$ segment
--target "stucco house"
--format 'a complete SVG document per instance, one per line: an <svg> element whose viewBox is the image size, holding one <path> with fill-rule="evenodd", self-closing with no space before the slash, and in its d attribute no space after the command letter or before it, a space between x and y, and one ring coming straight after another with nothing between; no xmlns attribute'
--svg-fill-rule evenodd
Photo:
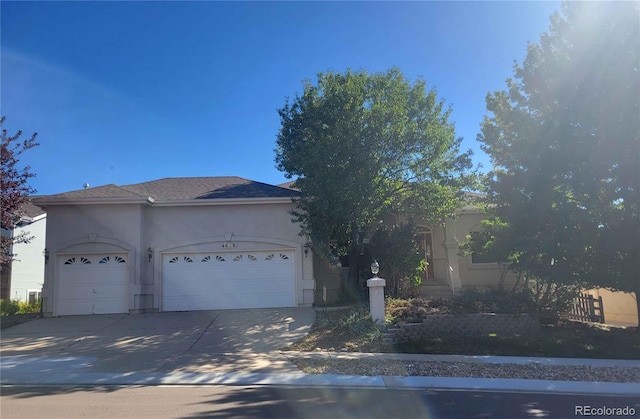
<svg viewBox="0 0 640 419"><path fill-rule="evenodd" d="M299 193L287 184L275 186L236 177L201 177L197 178L169 178L129 185L107 185L37 198L33 202L47 212L46 256L44 262L43 312L46 316L244 308L290 307L318 305L339 300L345 275L344 268L332 266L308 246L290 212ZM472 206L461 208L456 219L447 220L444 226L429 226L417 221L419 243L429 264L420 293L426 296L450 295L466 287L481 288L498 284L500 277L498 264L459 255L459 245L470 231L480 229L483 213ZM399 216L389 214L389 223L398 222Z"/></svg>
<svg viewBox="0 0 640 419"><path fill-rule="evenodd" d="M313 258L290 214L297 191L236 177L201 177L197 178L169 178L129 185L107 185L37 198L33 202L47 211L46 260L43 294L43 311L46 316L215 309L311 306L314 300Z"/></svg>
<svg viewBox="0 0 640 419"><path fill-rule="evenodd" d="M496 261L489 260L472 255L462 256L460 247L470 233L481 230L485 214L478 206L470 204L458 210L455 218L448 219L441 225L430 225L417 217L412 217L417 229L417 241L424 258L429 263L422 279L422 284L419 289L420 297L446 297L462 290L472 288L480 290L498 286L502 280L505 286L514 285L516 278L512 272L501 272L501 268ZM323 260L316 258L315 276L316 282L316 303L329 303L340 300L342 284L346 279L348 268L333 267ZM406 214L390 214L382 221L389 226L407 222L409 218Z"/></svg>
<svg viewBox="0 0 640 419"><path fill-rule="evenodd" d="M20 220L11 231L2 230L2 236L16 237L24 233L32 239L27 243L17 243L12 246L11 253L15 254L15 259L7 264L3 264L0 271L0 298L26 302L34 302L39 300L44 279L44 256L47 215L42 209L28 202L20 207Z"/></svg>

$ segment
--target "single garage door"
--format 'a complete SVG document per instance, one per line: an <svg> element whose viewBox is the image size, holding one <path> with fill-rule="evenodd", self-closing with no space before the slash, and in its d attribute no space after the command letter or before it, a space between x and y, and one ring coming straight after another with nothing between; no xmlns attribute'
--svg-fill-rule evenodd
<svg viewBox="0 0 640 419"><path fill-rule="evenodd" d="M293 251L248 251L250 252L164 254L163 259L162 286L162 311L178 311L247 308L291 307L295 306L295 267Z"/></svg>
<svg viewBox="0 0 640 419"><path fill-rule="evenodd" d="M129 276L130 262L127 254L101 254L97 255L72 255L60 256L58 263L60 273L57 288L57 303L55 309L55 315L72 315L95 314L128 313L129 309Z"/></svg>

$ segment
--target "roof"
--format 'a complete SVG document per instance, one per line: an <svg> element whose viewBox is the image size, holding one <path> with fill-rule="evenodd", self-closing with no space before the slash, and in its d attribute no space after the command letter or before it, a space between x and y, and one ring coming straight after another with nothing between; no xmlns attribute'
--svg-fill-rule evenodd
<svg viewBox="0 0 640 419"><path fill-rule="evenodd" d="M30 201L26 201L20 208L18 212L20 215L28 218L33 219L41 215L45 214L45 211L39 207L35 205Z"/></svg>
<svg viewBox="0 0 640 419"><path fill-rule="evenodd" d="M299 190L298 188L294 187L296 180L291 180L293 181L288 181L280 184L278 185L277 186L288 189L295 190Z"/></svg>
<svg viewBox="0 0 640 419"><path fill-rule="evenodd" d="M99 202L103 201L152 202L169 202L203 200L231 199L272 198L291 198L299 195L299 193L290 189L237 177L182 177L178 178L167 178L141 183L125 185L116 185L112 184L62 193L40 198L36 203L45 204L60 201L89 201Z"/></svg>

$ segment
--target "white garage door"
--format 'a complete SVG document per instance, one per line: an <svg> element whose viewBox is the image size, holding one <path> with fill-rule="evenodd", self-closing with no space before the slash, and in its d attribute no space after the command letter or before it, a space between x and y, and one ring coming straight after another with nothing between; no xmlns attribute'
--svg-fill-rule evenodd
<svg viewBox="0 0 640 419"><path fill-rule="evenodd" d="M101 254L99 255L68 255L59 257L59 280L57 286L57 302L54 315L108 314L113 313L127 313L129 309L129 269L130 265L127 254Z"/></svg>
<svg viewBox="0 0 640 419"><path fill-rule="evenodd" d="M162 311L178 311L247 308L295 307L295 267L293 251L250 251L248 252L169 254L163 255L162 290Z"/></svg>

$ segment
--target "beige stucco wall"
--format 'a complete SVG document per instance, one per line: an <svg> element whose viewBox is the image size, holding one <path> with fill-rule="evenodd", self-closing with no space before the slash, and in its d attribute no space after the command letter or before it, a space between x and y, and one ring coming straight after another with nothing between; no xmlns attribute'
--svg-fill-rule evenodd
<svg viewBox="0 0 640 419"><path fill-rule="evenodd" d="M497 263L490 263L474 264L470 255L465 257L461 255L458 259L458 265L459 273L463 288L471 288L484 289L498 286L500 281L500 270ZM483 213L472 211L466 211L459 214L458 218L454 219L455 225L455 239L461 244L467 240L467 236L472 231L480 231L482 221L485 217ZM511 272L507 272L505 280L505 286L513 285L517 277Z"/></svg>
<svg viewBox="0 0 640 419"><path fill-rule="evenodd" d="M615 292L604 289L593 289L586 292L596 297L602 297L604 311L605 323L613 325L633 327L638 326L638 320L636 298L634 294L622 292Z"/></svg>
<svg viewBox="0 0 640 419"><path fill-rule="evenodd" d="M458 246L467 240L467 235L472 231L480 229L482 221L485 216L482 212L470 209L466 209L458 213L456 219L448 219L443 226L431 226L419 219L414 220L416 226L427 227L431 229L432 234L434 273L436 280L442 283L446 283L457 292L459 289L470 288L484 289L498 286L500 282L500 270L497 263L481 264L473 264L470 256L462 256ZM407 215L393 215L385 218L384 222L390 224L408 221ZM516 279L515 275L511 272L507 272L505 279L505 286L513 285ZM448 253L446 243L451 246Z"/></svg>
<svg viewBox="0 0 640 419"><path fill-rule="evenodd" d="M296 289L298 305L312 305L314 296L313 256L304 252L305 239L299 236L299 227L291 221L291 203L242 205L154 206L136 204L124 205L102 205L48 206L49 228L47 235L47 246L51 256L46 268L46 276L44 294L45 312L52 315L58 254L67 253L128 251L132 262L130 310L141 310L158 309L161 289L161 262L163 253L169 251L222 251L220 244L230 238L237 245L236 250L251 249L287 249L295 252L296 268Z"/></svg>
<svg viewBox="0 0 640 419"><path fill-rule="evenodd" d="M55 284L59 269L59 259L61 255L75 253L90 253L113 252L128 253L130 264L130 309L134 309L134 295L139 292L137 284L140 273L140 253L141 243L140 226L142 215L142 205L117 205L68 205L60 206L54 205L47 207L47 222L46 247L49 251L50 256L48 262L45 266L45 278L43 290L43 312L47 315L55 315L54 304L56 297L56 289Z"/></svg>

